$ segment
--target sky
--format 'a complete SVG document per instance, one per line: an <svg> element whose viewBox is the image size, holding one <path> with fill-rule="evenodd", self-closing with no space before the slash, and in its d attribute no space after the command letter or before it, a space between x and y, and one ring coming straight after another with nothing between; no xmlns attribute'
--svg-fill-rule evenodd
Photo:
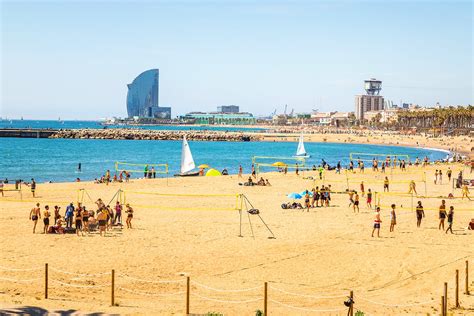
<svg viewBox="0 0 474 316"><path fill-rule="evenodd" d="M469 1L264 1L7 1L0 0L1 21L0 116L4 118L47 119L96 119L115 116L126 117L127 84L146 69L160 68L160 106L171 106L173 117L192 111L214 111L218 105L234 104L256 115L269 115L275 110L282 114L285 104L296 112L325 111L354 111L354 95L364 93L363 80L371 78L383 80L381 95L397 104L403 102L431 106L438 102L444 105L473 104L474 97L473 72L473 3Z"/></svg>

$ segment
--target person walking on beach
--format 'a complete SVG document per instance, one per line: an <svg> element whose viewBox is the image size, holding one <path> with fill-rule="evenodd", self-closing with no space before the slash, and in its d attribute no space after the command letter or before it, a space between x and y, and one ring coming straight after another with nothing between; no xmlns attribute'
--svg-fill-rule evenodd
<svg viewBox="0 0 474 316"><path fill-rule="evenodd" d="M448 167L447 174L448 179L448 183L452 182L451 181L452 175L452 171L450 167Z"/></svg>
<svg viewBox="0 0 474 316"><path fill-rule="evenodd" d="M54 205L54 224L56 225L58 219L61 217L59 213L60 209L60 207L56 205L55 207Z"/></svg>
<svg viewBox="0 0 474 316"><path fill-rule="evenodd" d="M462 187L462 200L463 200L465 196L468 200L471 200L469 196L469 194L470 192L468 187L467 184L463 184Z"/></svg>
<svg viewBox="0 0 474 316"><path fill-rule="evenodd" d="M372 207L372 203L371 205L372 199L372 193L370 188L368 189L367 198L367 206L370 210Z"/></svg>
<svg viewBox="0 0 474 316"><path fill-rule="evenodd" d="M365 195L365 186L363 181L362 180L360 184L361 196L364 197Z"/></svg>
<svg viewBox="0 0 474 316"><path fill-rule="evenodd" d="M297 162L296 165L295 172L298 177L299 174L299 166Z"/></svg>
<svg viewBox="0 0 474 316"><path fill-rule="evenodd" d="M145 165L144 170L144 178L147 178L148 172L148 165Z"/></svg>
<svg viewBox="0 0 474 316"><path fill-rule="evenodd" d="M82 232L82 220L83 222L82 213L82 208L80 203L74 213L75 217L75 223L76 233L78 237L80 231L83 236L84 236Z"/></svg>
<svg viewBox="0 0 474 316"><path fill-rule="evenodd" d="M411 180L409 184L409 189L408 193L411 194L415 193L417 196L416 185L416 184L414 180Z"/></svg>
<svg viewBox="0 0 474 316"><path fill-rule="evenodd" d="M424 209L421 201L418 201L417 207L416 208L417 226L418 227L422 226L421 225L422 218L426 217L425 216Z"/></svg>
<svg viewBox="0 0 474 316"><path fill-rule="evenodd" d="M317 189L318 187L315 188L314 189L313 187L312 192L311 207L314 208L315 206L316 199Z"/></svg>
<svg viewBox="0 0 474 316"><path fill-rule="evenodd" d="M243 169L241 165L239 165L239 169L238 176L240 178L244 177L242 176L243 172Z"/></svg>
<svg viewBox="0 0 474 316"><path fill-rule="evenodd" d="M40 204L38 202L35 207L31 209L29 218L33 221L34 225L33 230L33 234L35 234L35 231L38 219L41 218Z"/></svg>
<svg viewBox="0 0 474 316"><path fill-rule="evenodd" d="M454 207L452 206L451 205L447 216L448 222L448 227L446 231L446 235L448 231L450 231L452 235L453 233L452 227L453 223L454 211Z"/></svg>
<svg viewBox="0 0 474 316"><path fill-rule="evenodd" d="M322 166L319 166L318 171L319 175L319 179L321 180L323 179L323 175L324 169Z"/></svg>
<svg viewBox="0 0 474 316"><path fill-rule="evenodd" d="M442 170L441 169L439 170L438 179L440 181L438 181L441 186L442 182Z"/></svg>
<svg viewBox="0 0 474 316"><path fill-rule="evenodd" d="M359 201L360 199L358 194L357 191L355 191L354 196L354 200L353 209L355 214L357 208L357 213L359 213Z"/></svg>
<svg viewBox="0 0 474 316"><path fill-rule="evenodd" d="M99 229L100 236L105 236L106 234L107 216L108 216L107 212L105 208L98 210L97 218Z"/></svg>
<svg viewBox="0 0 474 316"><path fill-rule="evenodd" d="M372 237L374 237L374 233L376 229L377 231L377 237L380 237L380 233L379 235L382 220L380 218L380 207L377 207L376 209L374 221L372 235Z"/></svg>
<svg viewBox="0 0 474 316"><path fill-rule="evenodd" d="M338 161L336 169L336 173L340 174L341 170L341 163L342 162Z"/></svg>
<svg viewBox="0 0 474 316"><path fill-rule="evenodd" d="M126 220L127 228L132 229L132 225L131 222L133 218L133 212L134 212L132 207L128 204L126 204L126 208L127 218Z"/></svg>
<svg viewBox="0 0 474 316"><path fill-rule="evenodd" d="M34 179L33 177L31 180L31 184L30 186L33 198L35 198L36 184L35 180Z"/></svg>
<svg viewBox="0 0 474 316"><path fill-rule="evenodd" d="M396 206L395 204L392 204L391 207L390 220L391 218L390 232L393 232L396 224L396 214L395 210Z"/></svg>
<svg viewBox="0 0 474 316"><path fill-rule="evenodd" d="M434 177L434 183L436 186L438 179L438 177L439 173L437 169L436 169Z"/></svg>
<svg viewBox="0 0 474 316"><path fill-rule="evenodd" d="M352 207L350 206L354 204L354 199L353 199L355 192L356 191L352 190L347 189L346 192L348 193L349 199L349 206L347 207Z"/></svg>
<svg viewBox="0 0 474 316"><path fill-rule="evenodd" d="M310 191L306 190L305 195L305 205L307 209L307 211L308 213L311 205L310 202L310 197L309 192Z"/></svg>
<svg viewBox="0 0 474 316"><path fill-rule="evenodd" d="M155 180L156 176L156 172L154 166L152 166L151 171L152 176Z"/></svg>
<svg viewBox="0 0 474 316"><path fill-rule="evenodd" d="M43 213L43 224L44 222L43 234L47 234L48 232L49 227L50 223L50 218L51 214L49 210L49 206L47 204Z"/></svg>
<svg viewBox="0 0 474 316"><path fill-rule="evenodd" d="M440 219L439 226L439 230L442 229L444 230L444 226L445 218L447 217L446 208L445 200L442 200L441 204L439 207L439 221Z"/></svg>
<svg viewBox="0 0 474 316"><path fill-rule="evenodd" d="M383 186L384 192L389 192L389 181L387 175L384 180L384 184Z"/></svg>

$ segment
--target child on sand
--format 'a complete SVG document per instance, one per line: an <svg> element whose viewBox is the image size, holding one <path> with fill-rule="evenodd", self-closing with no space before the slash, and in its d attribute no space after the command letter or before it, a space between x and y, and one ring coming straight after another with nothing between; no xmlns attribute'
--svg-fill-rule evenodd
<svg viewBox="0 0 474 316"><path fill-rule="evenodd" d="M380 237L379 233L380 231L381 222L382 222L380 218L380 207L377 207L376 209L373 228L372 235L372 237L374 237L374 233L376 229L377 231L377 237Z"/></svg>
<svg viewBox="0 0 474 316"><path fill-rule="evenodd" d="M417 223L417 227L420 227L421 223L423 217L425 217L424 209L422 205L421 201L418 201L418 204L416 208Z"/></svg>
<svg viewBox="0 0 474 316"><path fill-rule="evenodd" d="M447 215L446 211L446 207L445 200L442 200L442 202L440 206L439 207L439 221L440 219L439 225L439 229L443 229L444 231L444 222Z"/></svg>
<svg viewBox="0 0 474 316"><path fill-rule="evenodd" d="M453 233L452 226L453 222L454 212L454 207L452 206L450 206L450 209L447 216L448 218L448 227L446 231L446 235L448 231L450 231L452 235Z"/></svg>
<svg viewBox="0 0 474 316"><path fill-rule="evenodd" d="M393 232L394 230L394 228L396 224L396 219L395 206L396 208L395 204L392 204L391 207L390 220L391 218L390 232Z"/></svg>
<svg viewBox="0 0 474 316"><path fill-rule="evenodd" d="M33 233L34 235L36 227L38 219L41 218L40 205L38 202L35 207L31 209L29 218L34 222Z"/></svg>

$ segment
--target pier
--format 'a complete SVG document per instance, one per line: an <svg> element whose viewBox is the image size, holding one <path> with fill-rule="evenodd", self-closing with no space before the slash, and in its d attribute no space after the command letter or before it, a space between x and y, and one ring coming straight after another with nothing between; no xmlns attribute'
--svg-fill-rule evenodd
<svg viewBox="0 0 474 316"><path fill-rule="evenodd" d="M48 138L54 135L58 132L58 130L50 129L0 129L0 137L22 138Z"/></svg>

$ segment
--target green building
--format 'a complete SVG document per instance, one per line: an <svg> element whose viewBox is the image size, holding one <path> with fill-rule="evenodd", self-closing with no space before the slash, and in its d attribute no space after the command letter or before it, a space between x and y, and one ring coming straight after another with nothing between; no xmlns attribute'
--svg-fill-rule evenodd
<svg viewBox="0 0 474 316"><path fill-rule="evenodd" d="M256 118L250 113L245 112L235 113L209 112L211 113L196 112L192 112L180 117L181 120L191 123L202 125L249 125L256 124Z"/></svg>

